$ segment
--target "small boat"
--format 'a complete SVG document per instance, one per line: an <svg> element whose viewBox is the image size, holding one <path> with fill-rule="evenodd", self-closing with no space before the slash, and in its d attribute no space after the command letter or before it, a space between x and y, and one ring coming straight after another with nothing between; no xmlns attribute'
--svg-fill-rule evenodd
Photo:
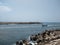
<svg viewBox="0 0 60 45"><path fill-rule="evenodd" d="M49 25L42 24L42 27L47 27Z"/></svg>

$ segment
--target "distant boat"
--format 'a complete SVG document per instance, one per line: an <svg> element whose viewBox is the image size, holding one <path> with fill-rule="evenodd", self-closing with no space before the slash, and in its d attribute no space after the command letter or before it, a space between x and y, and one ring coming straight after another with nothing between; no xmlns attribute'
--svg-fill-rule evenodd
<svg viewBox="0 0 60 45"><path fill-rule="evenodd" d="M42 27L47 27L49 25L43 24L42 23Z"/></svg>

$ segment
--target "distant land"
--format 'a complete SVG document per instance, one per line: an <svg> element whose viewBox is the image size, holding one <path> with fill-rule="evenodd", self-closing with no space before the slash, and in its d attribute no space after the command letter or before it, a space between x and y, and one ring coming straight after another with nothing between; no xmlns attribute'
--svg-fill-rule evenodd
<svg viewBox="0 0 60 45"><path fill-rule="evenodd" d="M41 24L41 22L0 22L0 24Z"/></svg>

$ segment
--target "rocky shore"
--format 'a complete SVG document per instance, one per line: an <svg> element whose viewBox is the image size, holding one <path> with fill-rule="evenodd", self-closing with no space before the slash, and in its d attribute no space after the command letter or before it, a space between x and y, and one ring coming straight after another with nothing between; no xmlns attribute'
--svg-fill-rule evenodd
<svg viewBox="0 0 60 45"><path fill-rule="evenodd" d="M60 45L60 30L45 30L44 32L36 34L37 35L31 35L29 38L29 40L21 40L16 42L16 45Z"/></svg>

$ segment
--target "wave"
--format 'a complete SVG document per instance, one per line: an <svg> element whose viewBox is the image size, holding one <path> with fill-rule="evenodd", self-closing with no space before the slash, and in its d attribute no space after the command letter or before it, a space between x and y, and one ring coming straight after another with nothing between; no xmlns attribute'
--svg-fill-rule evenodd
<svg viewBox="0 0 60 45"><path fill-rule="evenodd" d="M16 26L18 27L0 27L0 29L11 28L33 28L37 26L20 26L22 27Z"/></svg>
<svg viewBox="0 0 60 45"><path fill-rule="evenodd" d="M17 45L15 43L11 45Z"/></svg>

